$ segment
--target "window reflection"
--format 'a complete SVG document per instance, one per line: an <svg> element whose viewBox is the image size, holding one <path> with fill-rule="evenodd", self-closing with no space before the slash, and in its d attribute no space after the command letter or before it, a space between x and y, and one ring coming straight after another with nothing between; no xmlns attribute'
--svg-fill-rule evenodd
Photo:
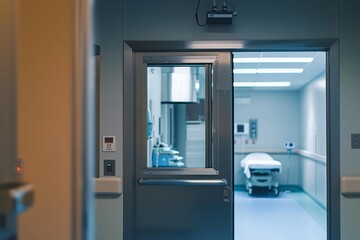
<svg viewBox="0 0 360 240"><path fill-rule="evenodd" d="M181 66L148 66L147 72L147 166L151 168L167 167L184 168L202 168L210 166L206 166L206 123L206 95L205 66L202 65L190 66L179 65Z"/></svg>

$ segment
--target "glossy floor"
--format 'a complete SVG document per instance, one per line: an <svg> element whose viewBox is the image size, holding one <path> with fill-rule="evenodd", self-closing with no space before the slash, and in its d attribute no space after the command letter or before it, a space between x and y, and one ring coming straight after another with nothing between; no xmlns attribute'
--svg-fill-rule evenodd
<svg viewBox="0 0 360 240"><path fill-rule="evenodd" d="M235 240L263 240L261 239L271 240L326 240L326 210L313 201L307 194L299 190L288 192L281 191L278 197L275 197L270 194L264 193L258 193L250 197L245 190L237 189L235 192Z"/></svg>

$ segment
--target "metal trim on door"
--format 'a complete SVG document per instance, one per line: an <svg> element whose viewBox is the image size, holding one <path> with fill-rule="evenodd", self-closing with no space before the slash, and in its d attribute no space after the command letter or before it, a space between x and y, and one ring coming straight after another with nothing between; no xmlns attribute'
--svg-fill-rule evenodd
<svg viewBox="0 0 360 240"><path fill-rule="evenodd" d="M139 179L139 182L138 180L139 185L161 185L182 186L227 186L228 183L226 179L204 179L206 180L198 179Z"/></svg>

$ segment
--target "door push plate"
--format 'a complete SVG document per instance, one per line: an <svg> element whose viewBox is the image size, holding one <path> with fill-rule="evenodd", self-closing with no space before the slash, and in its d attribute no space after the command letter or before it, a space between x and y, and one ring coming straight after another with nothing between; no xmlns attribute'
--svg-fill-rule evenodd
<svg viewBox="0 0 360 240"><path fill-rule="evenodd" d="M223 200L224 202L228 202L231 201L231 191L230 187L224 187L223 190Z"/></svg>

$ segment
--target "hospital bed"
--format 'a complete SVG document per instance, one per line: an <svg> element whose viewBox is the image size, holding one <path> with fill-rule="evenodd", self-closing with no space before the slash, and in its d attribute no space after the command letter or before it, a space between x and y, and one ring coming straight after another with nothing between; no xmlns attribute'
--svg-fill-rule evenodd
<svg viewBox="0 0 360 240"><path fill-rule="evenodd" d="M269 189L269 190L273 190L276 197L279 193L278 187L279 185L278 180L278 175L281 171L281 163L273 159L269 154L265 153L249 153L241 162L241 167L246 177L246 188L250 196L253 192L253 187L265 187Z"/></svg>

